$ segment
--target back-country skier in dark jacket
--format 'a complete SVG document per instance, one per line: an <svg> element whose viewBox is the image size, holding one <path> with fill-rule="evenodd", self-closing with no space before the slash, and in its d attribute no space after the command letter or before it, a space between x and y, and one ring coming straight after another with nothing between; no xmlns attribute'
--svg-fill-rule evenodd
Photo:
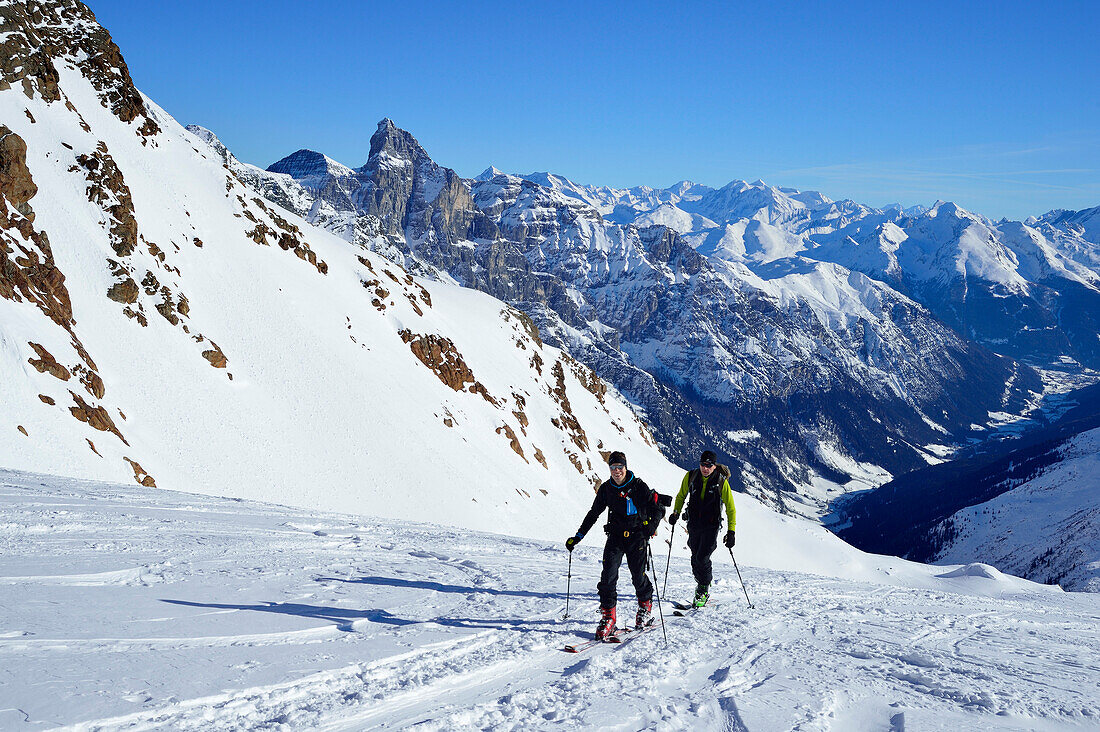
<svg viewBox="0 0 1100 732"><path fill-rule="evenodd" d="M672 497L656 493L642 480L627 470L625 454L617 451L611 453L608 459L611 477L598 488L591 509L584 518L577 534L566 541L566 547L571 552L605 511L609 510L609 522L604 526L607 536L603 556L603 570L597 588L599 593L601 616L596 633L596 639L605 640L614 634L616 625L617 583L620 565L625 555L639 604L636 619L636 627L642 627L653 623L652 608L653 586L646 572L649 540L656 532Z"/></svg>
<svg viewBox="0 0 1100 732"><path fill-rule="evenodd" d="M712 579L711 555L717 546L717 537L721 523L721 509L724 504L727 523L727 531L724 538L725 547L732 548L735 543L735 529L736 511L728 478L732 475L726 466L717 464L717 456L712 450L706 450L701 454L699 467L690 471L685 475L675 501L669 524L675 526L687 497L687 521L688 545L691 552L691 567L697 584L693 604L698 607L705 606L709 598L709 589Z"/></svg>

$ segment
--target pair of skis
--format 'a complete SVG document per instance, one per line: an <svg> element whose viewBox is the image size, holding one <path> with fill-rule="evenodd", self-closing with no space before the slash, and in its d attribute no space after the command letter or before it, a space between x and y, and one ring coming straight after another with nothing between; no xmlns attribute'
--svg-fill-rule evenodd
<svg viewBox="0 0 1100 732"><path fill-rule="evenodd" d="M652 622L648 625L641 627L617 628L614 633L603 639L595 639L565 646L563 650L572 653L578 653L600 644L621 644L632 639L657 628L659 624Z"/></svg>
<svg viewBox="0 0 1100 732"><path fill-rule="evenodd" d="M595 639L564 646L563 651L571 653L579 653L598 645L606 643L613 644L620 644L643 634L658 627L658 623L654 622L649 625L639 628L638 627L617 629L614 634L605 639ZM690 604L672 602L674 608L673 615L679 617L688 617L703 608ZM710 603L709 607L714 607L714 603Z"/></svg>

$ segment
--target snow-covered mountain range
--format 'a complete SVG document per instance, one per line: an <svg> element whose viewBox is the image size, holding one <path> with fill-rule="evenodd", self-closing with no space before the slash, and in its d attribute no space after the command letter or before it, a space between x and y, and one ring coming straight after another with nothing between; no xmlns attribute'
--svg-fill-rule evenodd
<svg viewBox="0 0 1100 732"><path fill-rule="evenodd" d="M660 191L643 187L624 190L579 186L557 176L537 174L525 177L585 201L619 223L668 225L705 253L752 266L795 256L834 263L870 276L919 301L960 334L997 352L1038 365L1061 364L1070 359L1093 369L1100 367L1100 343L1094 335L1100 327L1100 207L1079 212L1057 211L1024 222L992 221L943 200L926 207L876 209L851 201L832 201L820 193L735 181L718 190L685 181Z"/></svg>
<svg viewBox="0 0 1100 732"><path fill-rule="evenodd" d="M746 466L744 489L784 511L818 516L830 498L941 459L990 425L1030 410L1043 388L1037 373L1020 359L1043 366L1092 361L1089 336L1100 279L1091 260L1097 249L1083 224L997 224L942 202L930 208L878 210L849 201L834 202L818 193L736 182L717 190L685 181L665 190L588 188L551 174L508 175L492 168L470 181L435 163L410 134L384 119L373 136L367 163L355 169L308 150L299 151L263 170L237 161L209 130L191 127L248 186L333 233L399 260L412 271L492 293L530 315L548 342L564 349L618 388L644 414L665 454L684 464L706 446Z"/></svg>

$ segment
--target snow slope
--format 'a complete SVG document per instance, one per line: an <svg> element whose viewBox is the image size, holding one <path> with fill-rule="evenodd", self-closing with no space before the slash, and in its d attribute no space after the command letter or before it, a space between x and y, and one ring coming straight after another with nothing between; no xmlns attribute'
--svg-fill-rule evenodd
<svg viewBox="0 0 1100 732"><path fill-rule="evenodd" d="M0 483L0 729L144 730L313 729L453 729L1004 730L1095 729L1100 721L1100 602L1095 595L1068 593L1005 576L985 565L931 567L856 552L811 524L783 519L739 496L738 562L755 609L749 610L730 562L716 553L715 606L688 620L666 617L667 644L658 630L619 648L600 646L576 657L559 649L593 631L600 542L586 541L573 556L569 620L564 620L566 554L560 544L419 524L4 471ZM688 563L678 552L671 565L668 595L683 598L690 590ZM619 580L622 613L634 607L626 577Z"/></svg>
<svg viewBox="0 0 1100 732"><path fill-rule="evenodd" d="M25 173L36 189L26 201L0 199L0 375L0 463L2 467L148 485L402 518L445 518L453 524L546 537L576 528L561 518L587 505L608 451L623 449L637 468L678 478L628 404L587 368L542 342L528 317L483 293L414 278L392 262L265 203L171 117L116 79L140 103L142 116L126 123L104 104L88 63L104 51L76 31L77 51L57 55L56 100L43 80L0 90L0 117L5 123L3 164ZM54 3L44 13L73 13L75 29L95 22L79 3ZM5 287L10 272L40 282L41 291ZM44 308L51 292L70 307ZM141 134L146 119L157 132Z"/></svg>

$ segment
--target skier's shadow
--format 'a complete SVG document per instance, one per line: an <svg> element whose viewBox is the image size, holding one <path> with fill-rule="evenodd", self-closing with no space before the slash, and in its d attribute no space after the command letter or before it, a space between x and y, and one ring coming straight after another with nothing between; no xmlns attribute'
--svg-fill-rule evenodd
<svg viewBox="0 0 1100 732"><path fill-rule="evenodd" d="M167 603L193 607L255 611L314 618L334 623L340 631L354 632L354 622L361 620L398 626L410 625L425 622L397 617L384 610L379 609L363 610L319 606L296 603L267 603L246 605L241 604L206 603L169 599L161 599Z"/></svg>
<svg viewBox="0 0 1100 732"><path fill-rule="evenodd" d="M549 624L558 625L560 621L552 619L537 620L529 619L459 618L443 616L418 620L402 618L380 609L360 610L290 603L235 604L207 603L170 599L161 599L165 603L193 607L266 612L318 619L334 623L339 631L355 633L354 622L362 620L377 623L401 626L429 623L435 625L459 628L484 629L522 628L527 626Z"/></svg>
<svg viewBox="0 0 1100 732"><path fill-rule="evenodd" d="M528 597L532 598L565 600L565 593L555 592L538 592L523 590L509 590L490 587L473 587L447 584L424 580L413 580L376 576L365 576L356 578L318 577L317 582L335 581L351 583L377 585L413 589L420 589L446 593L471 594L481 593L500 596ZM584 597L583 593L571 593L574 598Z"/></svg>

